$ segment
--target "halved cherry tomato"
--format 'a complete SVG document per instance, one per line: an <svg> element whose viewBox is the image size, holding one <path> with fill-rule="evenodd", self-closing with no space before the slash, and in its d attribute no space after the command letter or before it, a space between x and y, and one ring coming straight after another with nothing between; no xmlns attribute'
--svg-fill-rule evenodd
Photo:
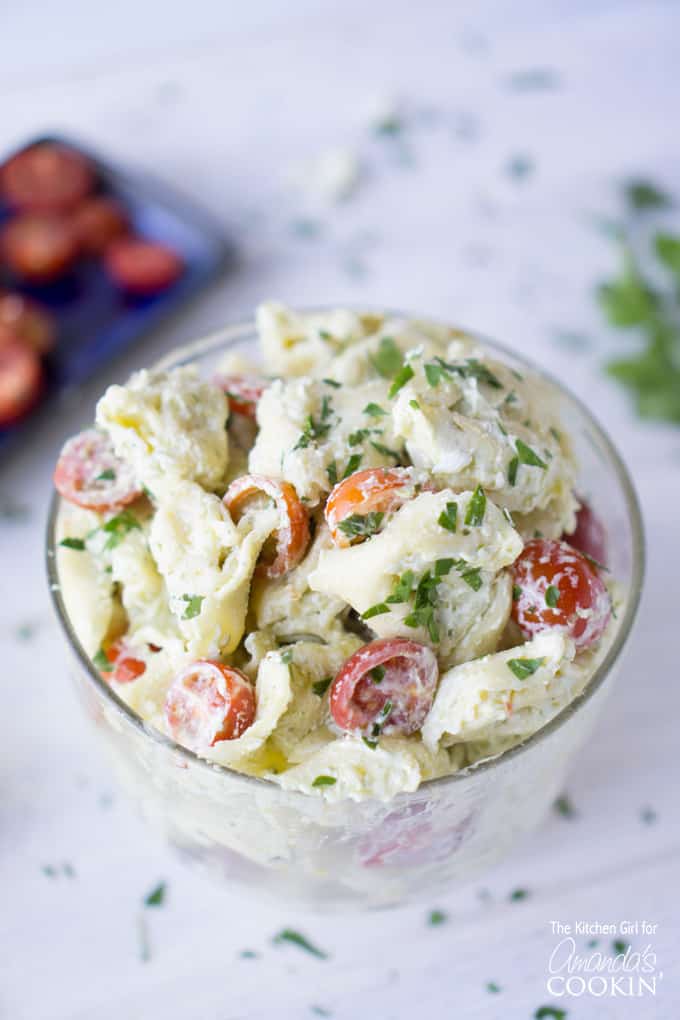
<svg viewBox="0 0 680 1020"><path fill-rule="evenodd" d="M607 549L606 533L603 523L595 514L587 502L581 500L581 505L577 515L577 521L575 531L570 535L565 535L563 539L576 549L592 559L598 564L606 565Z"/></svg>
<svg viewBox="0 0 680 1020"><path fill-rule="evenodd" d="M100 255L115 240L129 232L129 219L125 207L117 200L108 196L93 196L82 202L74 211L73 217L74 229L83 250L94 255Z"/></svg>
<svg viewBox="0 0 680 1020"><path fill-rule="evenodd" d="M18 208L40 211L65 210L75 205L91 191L94 185L94 171L89 161L77 151L57 143L44 142L30 147L11 158L0 170L0 189L9 203Z"/></svg>
<svg viewBox="0 0 680 1020"><path fill-rule="evenodd" d="M51 213L27 213L15 217L5 227L2 234L2 250L6 263L15 274L32 282L47 283L59 277L69 269L77 257L79 249L75 233L71 225L62 216Z"/></svg>
<svg viewBox="0 0 680 1020"><path fill-rule="evenodd" d="M387 513L395 510L414 495L414 486L409 468L385 468L379 467L358 471L336 484L329 495L325 509L325 516L334 544L338 546L348 546L361 538L352 538L338 529L341 522L352 515L365 516L372 512Z"/></svg>
<svg viewBox="0 0 680 1020"><path fill-rule="evenodd" d="M88 429L69 439L63 447L54 472L54 484L60 495L68 501L84 508L101 511L122 507L132 502L141 495L142 490L135 479L131 468L114 453L111 441L107 434L96 429Z"/></svg>
<svg viewBox="0 0 680 1020"><path fill-rule="evenodd" d="M228 375L217 375L213 381L224 391L227 397L230 411L255 420L257 404L267 385L266 381L254 376Z"/></svg>
<svg viewBox="0 0 680 1020"><path fill-rule="evenodd" d="M213 660L199 660L186 667L174 680L167 694L165 705L165 715L168 729L173 738L189 749L198 752L204 751L221 741L237 739L253 724L256 710L256 702L254 690L248 678L237 669Z"/></svg>
<svg viewBox="0 0 680 1020"><path fill-rule="evenodd" d="M43 378L41 362L37 354L16 340L0 347L0 427L9 425L17 421L33 407L40 396L42 390Z"/></svg>
<svg viewBox="0 0 680 1020"><path fill-rule="evenodd" d="M105 265L114 282L123 290L134 295L152 295L166 289L174 283L183 272L184 263L181 257L174 249L162 244L137 238L124 238L113 242L105 254Z"/></svg>
<svg viewBox="0 0 680 1020"><path fill-rule="evenodd" d="M279 516L280 525L274 533L276 542L276 554L273 560L267 562L261 561L256 569L258 574L273 578L281 577L299 563L305 553L310 537L308 515L293 486L289 483L254 474L241 476L231 483L223 500L232 517L238 516L247 500L255 496L264 494L274 500Z"/></svg>
<svg viewBox="0 0 680 1020"><path fill-rule="evenodd" d="M330 691L330 710L336 724L343 730L361 733L367 737L377 738L381 734L412 734L421 728L433 701L438 678L438 664L432 649L405 638L388 638L374 641L362 647L346 660L333 682Z"/></svg>
<svg viewBox="0 0 680 1020"><path fill-rule="evenodd" d="M18 293L0 293L0 347L16 340L25 344L38 354L45 354L53 347L55 338L55 329L53 321L49 315L41 306Z"/></svg>
<svg viewBox="0 0 680 1020"><path fill-rule="evenodd" d="M122 684L134 681L145 672L146 668L145 662L126 653L126 646L123 640L119 638L103 650L104 654L111 664L111 670L101 669L100 671L105 678Z"/></svg>
<svg viewBox="0 0 680 1020"><path fill-rule="evenodd" d="M602 580L584 556L565 541L536 539L529 542L513 566L514 582L517 590L513 603L512 614L525 636L529 637L547 629L556 628L567 632L578 648L585 648L600 638L610 617L611 605L607 590Z"/></svg>

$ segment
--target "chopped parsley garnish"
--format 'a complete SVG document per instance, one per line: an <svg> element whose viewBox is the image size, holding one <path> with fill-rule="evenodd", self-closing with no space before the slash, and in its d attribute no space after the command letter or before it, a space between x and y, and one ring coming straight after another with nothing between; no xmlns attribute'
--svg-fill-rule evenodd
<svg viewBox="0 0 680 1020"><path fill-rule="evenodd" d="M319 775L313 780L312 785L314 787L333 786L338 780L334 777L326 775Z"/></svg>
<svg viewBox="0 0 680 1020"><path fill-rule="evenodd" d="M509 463L508 468L508 479L509 485L514 487L516 483L517 473L519 465L519 458L516 456L514 456Z"/></svg>
<svg viewBox="0 0 680 1020"><path fill-rule="evenodd" d="M510 893L509 899L514 902L523 900L529 897L529 891L524 888L517 888Z"/></svg>
<svg viewBox="0 0 680 1020"><path fill-rule="evenodd" d="M72 550L81 551L85 550L85 544L84 539L72 537L67 537L62 539L59 545Z"/></svg>
<svg viewBox="0 0 680 1020"><path fill-rule="evenodd" d="M144 905L147 907L155 907L162 906L165 898L166 890L166 882L160 882L144 899Z"/></svg>
<svg viewBox="0 0 680 1020"><path fill-rule="evenodd" d="M330 423L316 422L312 415L308 415L304 430L292 450L307 448L312 442L325 437L328 433L331 427ZM327 407L327 415L330 411Z"/></svg>
<svg viewBox="0 0 680 1020"><path fill-rule="evenodd" d="M514 658L507 661L507 665L510 670L519 680L523 680L532 675L544 664L545 660L544 658L531 659L527 658Z"/></svg>
<svg viewBox="0 0 680 1020"><path fill-rule="evenodd" d="M417 410L421 410L420 406L417 400L413 398L409 400L409 406Z"/></svg>
<svg viewBox="0 0 680 1020"><path fill-rule="evenodd" d="M469 358L462 363L448 363L438 356L433 361L425 364L424 368L427 381L431 387L435 387L441 382L442 378L447 379L456 374L464 378L473 378L490 386L497 389L504 388L501 383L491 370L477 359Z"/></svg>
<svg viewBox="0 0 680 1020"><path fill-rule="evenodd" d="M560 597L560 589L554 585L549 585L546 590L545 595L545 601L547 606L551 608L557 607Z"/></svg>
<svg viewBox="0 0 680 1020"><path fill-rule="evenodd" d="M461 577L464 582L475 591L479 591L483 583L480 573L480 567L476 567L472 568L466 569L461 572Z"/></svg>
<svg viewBox="0 0 680 1020"><path fill-rule="evenodd" d="M465 518L465 524L469 526L480 526L483 522L485 514L486 504L486 496L480 484L477 486L469 502Z"/></svg>
<svg viewBox="0 0 680 1020"><path fill-rule="evenodd" d="M129 532L135 529L141 530L139 522L129 510L124 510L119 513L105 522L101 529L104 532L109 536L104 547L105 550L110 550L116 547Z"/></svg>
<svg viewBox="0 0 680 1020"><path fill-rule="evenodd" d="M353 432L348 435L347 441L350 446L358 445L366 439L374 430L367 428L362 428Z"/></svg>
<svg viewBox="0 0 680 1020"><path fill-rule="evenodd" d="M392 458L397 462L400 462L401 458L401 454L371 439L370 445L378 452L385 456Z"/></svg>
<svg viewBox="0 0 680 1020"><path fill-rule="evenodd" d="M406 383L412 379L414 375L414 371L411 365L406 364L396 373L388 394L388 398L392 399Z"/></svg>
<svg viewBox="0 0 680 1020"><path fill-rule="evenodd" d="M617 939L612 941L612 948L615 954L625 954L629 947L629 943L621 939Z"/></svg>
<svg viewBox="0 0 680 1020"><path fill-rule="evenodd" d="M452 558L441 558L435 561L435 576L438 577L446 576L455 564L455 560Z"/></svg>
<svg viewBox="0 0 680 1020"><path fill-rule="evenodd" d="M448 919L448 915L444 912L440 910L432 910L428 917L428 924L431 926L438 926L444 924Z"/></svg>
<svg viewBox="0 0 680 1020"><path fill-rule="evenodd" d="M385 702L377 717L375 722L372 727L371 732L371 737L375 739L379 736L383 729L391 714L393 707L392 701L388 699Z"/></svg>
<svg viewBox="0 0 680 1020"><path fill-rule="evenodd" d="M354 514L350 515L338 524L338 528L344 534L349 537L368 537L376 533L379 529L384 517L384 513L379 511L371 511L366 515Z"/></svg>
<svg viewBox="0 0 680 1020"><path fill-rule="evenodd" d="M287 943L294 945L303 950L320 959L328 959L328 954L316 946L300 933L292 929L283 929L272 940L275 945Z"/></svg>
<svg viewBox="0 0 680 1020"><path fill-rule="evenodd" d="M534 1014L534 1020L564 1020L567 1016L567 1011L557 1007L547 1005L539 1007Z"/></svg>
<svg viewBox="0 0 680 1020"><path fill-rule="evenodd" d="M445 509L441 513L438 519L438 524L443 528L453 533L456 533L457 521L457 512L458 508L456 502L448 502Z"/></svg>
<svg viewBox="0 0 680 1020"><path fill-rule="evenodd" d="M438 364L433 362L429 362L424 365L424 371L428 384L433 388L437 386L441 380L442 376L447 374L443 368Z"/></svg>
<svg viewBox="0 0 680 1020"><path fill-rule="evenodd" d="M370 672L373 683L377 684L381 683L384 678L386 671L385 667L381 665L372 668Z"/></svg>
<svg viewBox="0 0 680 1020"><path fill-rule="evenodd" d="M103 648L101 646L93 657L93 663L100 672L113 672L116 663L112 663L108 658Z"/></svg>
<svg viewBox="0 0 680 1020"><path fill-rule="evenodd" d="M202 603L205 596L184 594L180 597L186 604L182 619L189 620L194 618L200 615Z"/></svg>
<svg viewBox="0 0 680 1020"><path fill-rule="evenodd" d="M516 449L520 464L524 464L530 466L536 466L547 470L547 464L527 445L521 439L517 439L516 444Z"/></svg>
<svg viewBox="0 0 680 1020"><path fill-rule="evenodd" d="M359 467L363 458L363 453L354 453L349 458L342 477L345 479L355 472Z"/></svg>
<svg viewBox="0 0 680 1020"><path fill-rule="evenodd" d="M291 648L287 648L286 650L282 652L280 657L282 662L288 666L292 661L293 656L293 652Z"/></svg>
<svg viewBox="0 0 680 1020"><path fill-rule="evenodd" d="M512 597L513 601L517 601L521 597L522 593L522 588L516 584L514 584L512 590Z"/></svg>
<svg viewBox="0 0 680 1020"><path fill-rule="evenodd" d="M94 480L97 481L115 481L116 477L115 471L109 468L101 472Z"/></svg>
<svg viewBox="0 0 680 1020"><path fill-rule="evenodd" d="M383 337L380 341L378 348L371 360L376 370L383 378L392 379L403 365L403 357L392 337Z"/></svg>
<svg viewBox="0 0 680 1020"><path fill-rule="evenodd" d="M651 182L643 179L635 179L628 182L625 187L625 196L632 209L638 211L649 209L660 209L672 205L671 198Z"/></svg>
<svg viewBox="0 0 680 1020"><path fill-rule="evenodd" d="M576 815L575 809L568 795L564 794L557 797L553 805L556 812L564 817L570 818Z"/></svg>
<svg viewBox="0 0 680 1020"><path fill-rule="evenodd" d="M378 743L378 739L372 739L362 735L362 739L366 746L373 750L377 749Z"/></svg>
<svg viewBox="0 0 680 1020"><path fill-rule="evenodd" d="M330 483L333 487L337 483L338 479L337 472L337 466L334 460L327 466L326 471Z"/></svg>
<svg viewBox="0 0 680 1020"><path fill-rule="evenodd" d="M386 602L390 604L400 604L408 601L412 591L415 577L413 571L408 570L399 578L391 594L387 597Z"/></svg>
<svg viewBox="0 0 680 1020"><path fill-rule="evenodd" d="M380 615L383 615L390 612L389 606L385 603L379 603L371 607L361 614L363 620L367 620Z"/></svg>
<svg viewBox="0 0 680 1020"><path fill-rule="evenodd" d="M381 406L374 402L369 402L363 409L363 413L375 418L386 416L387 413Z"/></svg>
<svg viewBox="0 0 680 1020"><path fill-rule="evenodd" d="M486 983L486 990L491 994L497 994L501 992L501 987L495 982L491 981Z"/></svg>
<svg viewBox="0 0 680 1020"><path fill-rule="evenodd" d="M337 389L341 388L341 383L331 378L325 377L322 381L327 385Z"/></svg>
<svg viewBox="0 0 680 1020"><path fill-rule="evenodd" d="M406 626L414 628L422 627L426 628L431 639L435 643L439 641L439 630L434 615L434 608L437 603L437 588L440 579L432 576L428 570L420 580L416 589L413 610L403 621Z"/></svg>
<svg viewBox="0 0 680 1020"><path fill-rule="evenodd" d="M318 696L322 698L332 682L333 678L329 676L317 681L312 684L312 691Z"/></svg>

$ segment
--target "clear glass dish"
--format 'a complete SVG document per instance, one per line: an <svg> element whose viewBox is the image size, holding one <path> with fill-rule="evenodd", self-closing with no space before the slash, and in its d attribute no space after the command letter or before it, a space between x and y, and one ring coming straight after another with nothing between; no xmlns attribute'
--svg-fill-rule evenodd
<svg viewBox="0 0 680 1020"><path fill-rule="evenodd" d="M562 788L570 760L590 735L615 678L624 645L636 615L643 573L644 549L639 508L631 480L613 444L579 400L548 378L566 428L571 432L580 464L580 490L608 526L609 566L626 594L611 646L581 695L533 736L498 757L452 775L424 783L416 792L398 795L390 804L375 801L328 803L322 797L284 791L265 780L246 776L203 760L145 723L105 683L81 646L65 608L60 589L55 531L60 498L53 496L47 527L47 568L52 598L74 660L73 676L84 709L97 728L120 783L142 812L184 856L222 879L293 898L308 905L329 909L345 905L380 907L424 897L453 884L467 882L504 856L514 844L537 826ZM238 349L257 359L255 327L250 323L235 326L169 354L161 363L165 368L194 361L207 376L224 351ZM511 366L545 374L507 349L482 337L475 337Z"/></svg>

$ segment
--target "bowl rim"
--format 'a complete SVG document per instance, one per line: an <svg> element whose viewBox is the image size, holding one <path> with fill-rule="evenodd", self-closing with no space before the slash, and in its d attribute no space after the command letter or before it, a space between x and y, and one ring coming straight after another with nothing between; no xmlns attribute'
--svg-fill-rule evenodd
<svg viewBox="0 0 680 1020"><path fill-rule="evenodd" d="M613 468L625 502L631 534L631 578L624 611L612 643L582 691L543 726L518 743L496 755L447 775L423 781L415 792L398 795L404 797L414 796L423 788L470 780L482 773L503 766L547 738L577 714L602 685L620 656L626 644L638 611L645 570L645 539L639 500L627 467L613 442L587 406L566 387L530 358L474 330L436 318L389 309L349 308L357 314L399 318L449 327L478 342L511 363L516 363L550 384L579 410ZM277 787L267 778L247 774L203 757L173 740L145 720L121 699L99 673L81 644L67 613L61 591L56 556L56 527L61 498L54 490L50 502L46 525L46 567L51 600L64 634L79 663L94 686L124 719L147 738L190 763L213 773L225 773L231 780L272 790ZM227 326L172 350L152 365L155 370L185 365L207 354L257 340L256 321L248 319ZM334 306L306 306L298 311L302 314L330 312ZM294 792L307 799L308 793L279 789L282 795Z"/></svg>

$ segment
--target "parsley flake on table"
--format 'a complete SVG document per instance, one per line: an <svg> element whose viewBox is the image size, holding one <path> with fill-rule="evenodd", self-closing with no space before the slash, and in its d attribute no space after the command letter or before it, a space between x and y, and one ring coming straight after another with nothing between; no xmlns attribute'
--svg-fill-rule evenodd
<svg viewBox="0 0 680 1020"><path fill-rule="evenodd" d="M428 917L428 926L439 926L445 923L448 919L448 915L444 911L436 909L431 911Z"/></svg>
<svg viewBox="0 0 680 1020"><path fill-rule="evenodd" d="M486 990L491 994L499 994L502 990L500 986L495 982L491 981L486 983Z"/></svg>
<svg viewBox="0 0 680 1020"><path fill-rule="evenodd" d="M556 812L564 817L569 818L575 817L577 813L569 796L564 793L556 798L553 805Z"/></svg>
<svg viewBox="0 0 680 1020"><path fill-rule="evenodd" d="M612 948L613 952L617 955L624 955L630 947L630 944L624 940L620 939L616 939L612 941Z"/></svg>
<svg viewBox="0 0 680 1020"><path fill-rule="evenodd" d="M534 1020L565 1020L568 1014L566 1010L556 1007L547 1005L539 1007L534 1014Z"/></svg>
<svg viewBox="0 0 680 1020"><path fill-rule="evenodd" d="M634 179L627 182L624 188L625 197L629 206L635 211L643 211L649 209L659 209L666 208L672 205L670 197L650 181L643 179Z"/></svg>
<svg viewBox="0 0 680 1020"><path fill-rule="evenodd" d="M514 658L507 661L507 665L510 670L519 680L523 680L532 675L544 664L544 658L531 659L527 658Z"/></svg>
<svg viewBox="0 0 680 1020"><path fill-rule="evenodd" d="M149 907L158 907L163 905L165 898L167 886L165 881L161 881L148 893L144 899L144 906Z"/></svg>
<svg viewBox="0 0 680 1020"><path fill-rule="evenodd" d="M320 959L328 959L329 954L319 948L315 945L299 932L293 929L286 928L273 937L272 941L274 945L290 944L304 950L314 956Z"/></svg>
<svg viewBox="0 0 680 1020"><path fill-rule="evenodd" d="M528 890L524 888L517 888L512 891L509 897L510 901L514 902L521 901L528 898L530 894Z"/></svg>

